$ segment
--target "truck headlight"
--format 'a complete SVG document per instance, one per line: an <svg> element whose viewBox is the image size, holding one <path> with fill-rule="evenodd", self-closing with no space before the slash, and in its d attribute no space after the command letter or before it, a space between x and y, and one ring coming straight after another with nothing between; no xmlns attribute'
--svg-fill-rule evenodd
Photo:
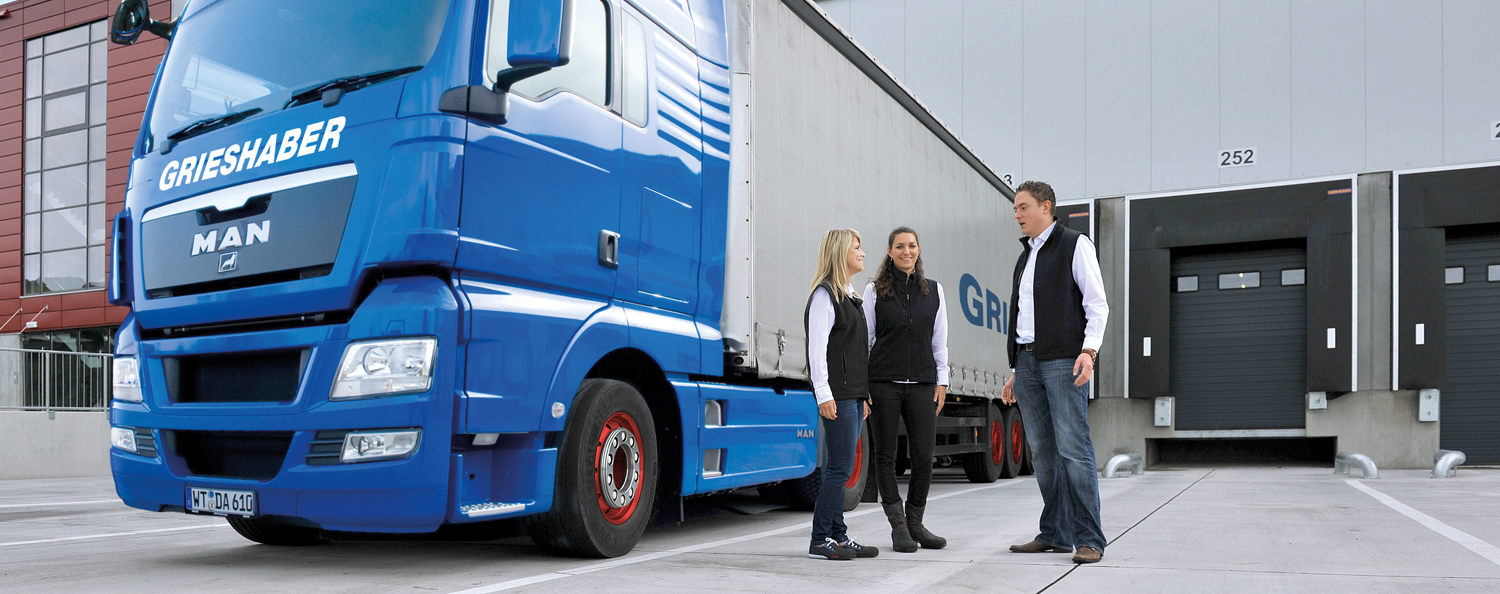
<svg viewBox="0 0 1500 594"><path fill-rule="evenodd" d="M111 427L111 444L115 447L128 452L137 453L137 449L134 429L127 427Z"/></svg>
<svg viewBox="0 0 1500 594"><path fill-rule="evenodd" d="M404 429L397 430L361 431L348 434L345 438L340 458L342 462L361 462L396 459L409 457L414 454L420 441L421 429Z"/></svg>
<svg viewBox="0 0 1500 594"><path fill-rule="evenodd" d="M388 340L351 343L344 351L330 395L331 400L351 399L425 392L431 388L431 373L435 358L437 342L435 338Z"/></svg>
<svg viewBox="0 0 1500 594"><path fill-rule="evenodd" d="M138 359L134 356L116 356L113 360L113 386L112 393L115 400L130 402L142 402L143 398L139 378L139 368Z"/></svg>

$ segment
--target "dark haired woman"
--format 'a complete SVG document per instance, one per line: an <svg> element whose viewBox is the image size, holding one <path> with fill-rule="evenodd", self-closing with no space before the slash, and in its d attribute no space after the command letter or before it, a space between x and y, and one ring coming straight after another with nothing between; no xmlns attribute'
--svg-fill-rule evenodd
<svg viewBox="0 0 1500 594"><path fill-rule="evenodd" d="M868 336L861 302L851 283L853 275L864 270L859 234L854 229L835 229L827 232L822 240L804 319L810 377L822 422L826 458L814 510L809 557L842 560L878 555L878 548L858 544L847 534L843 514L844 487L854 467L855 451L864 418L869 415L867 379Z"/></svg>
<svg viewBox="0 0 1500 594"><path fill-rule="evenodd" d="M924 277L920 255L921 250L915 230L902 226L892 231L888 238L888 251L875 280L865 288L863 306L871 348L868 377L872 404L876 480L882 504L892 528L893 548L899 552L914 552L919 548L942 549L947 540L932 534L924 525L925 507L931 480L932 453L935 441L935 418L944 404L949 380L946 309L941 285ZM895 463L899 425L905 421L911 476L904 510L896 480Z"/></svg>

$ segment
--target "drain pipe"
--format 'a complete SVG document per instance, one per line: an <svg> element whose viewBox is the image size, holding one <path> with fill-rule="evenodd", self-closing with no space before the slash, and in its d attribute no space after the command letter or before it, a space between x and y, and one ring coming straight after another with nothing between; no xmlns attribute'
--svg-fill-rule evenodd
<svg viewBox="0 0 1500 594"><path fill-rule="evenodd" d="M1358 466L1362 471L1364 479L1374 479L1379 478L1377 467L1373 460L1364 454L1339 451L1336 456L1335 469L1335 474L1349 474L1350 466Z"/></svg>
<svg viewBox="0 0 1500 594"><path fill-rule="evenodd" d="M1432 473L1432 478L1450 478L1456 476L1457 466L1461 465L1467 461L1464 452L1438 449L1434 457L1435 464Z"/></svg>
<svg viewBox="0 0 1500 594"><path fill-rule="evenodd" d="M1107 463L1104 470L1103 478L1123 478L1124 475L1119 474L1119 469L1123 466L1128 466L1130 470L1130 474L1144 474L1144 463L1142 455L1138 453L1130 453L1128 454L1121 454L1113 456Z"/></svg>

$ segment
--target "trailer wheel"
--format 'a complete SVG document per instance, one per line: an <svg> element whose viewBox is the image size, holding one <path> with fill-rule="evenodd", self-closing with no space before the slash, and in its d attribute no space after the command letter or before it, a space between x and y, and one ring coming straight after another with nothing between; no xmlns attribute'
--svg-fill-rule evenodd
<svg viewBox="0 0 1500 594"><path fill-rule="evenodd" d="M319 529L274 523L259 519L230 516L226 518L230 526L244 538L262 544L277 546L305 546L323 544L328 541L321 537Z"/></svg>
<svg viewBox="0 0 1500 594"><path fill-rule="evenodd" d="M986 446L985 450L963 456L963 465L968 481L975 483L992 483L1001 477L1003 465L1005 461L1005 433L1004 416L994 403L991 402L985 405L986 438L984 442Z"/></svg>
<svg viewBox="0 0 1500 594"><path fill-rule="evenodd" d="M655 501L657 472L657 447L654 423L644 399L633 386L616 380L588 379L580 386L561 440L553 508L527 527L536 545L553 554L584 557L618 557L631 551L646 528Z"/></svg>
<svg viewBox="0 0 1500 594"><path fill-rule="evenodd" d="M1001 411L1002 444L1000 478L1012 478L1020 474L1023 459L1025 455L1025 436L1022 428L1019 410L1014 407L1003 407Z"/></svg>
<svg viewBox="0 0 1500 594"><path fill-rule="evenodd" d="M1020 436L1013 439L1019 442L1022 447L1019 460L1018 475L1031 475L1035 473L1034 467L1032 461L1032 452L1018 407L1016 410L1015 421L1012 425L1013 431Z"/></svg>
<svg viewBox="0 0 1500 594"><path fill-rule="evenodd" d="M872 476L874 468L871 447L871 438L868 421L861 421L861 433L856 444L854 467L843 488L843 507L845 512L855 510L863 497L867 483L873 483Z"/></svg>

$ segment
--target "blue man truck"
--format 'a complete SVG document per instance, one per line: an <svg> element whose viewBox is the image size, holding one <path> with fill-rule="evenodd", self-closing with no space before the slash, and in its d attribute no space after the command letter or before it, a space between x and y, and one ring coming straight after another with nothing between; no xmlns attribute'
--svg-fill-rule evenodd
<svg viewBox="0 0 1500 594"><path fill-rule="evenodd" d="M1004 273L1018 252L1005 183L808 0L192 0L173 23L152 20L145 0L124 0L113 22L112 40L131 44L144 32L170 38L133 151L125 208L113 223L110 301L133 309L119 330L111 414L112 468L118 494L133 508L224 516L241 536L266 544L313 544L343 533L430 533L446 526L511 522L551 553L614 557L630 551L652 518L679 518L683 498L758 486L795 494L813 482L819 459L816 406L809 390L801 319L820 233L830 227L859 227L874 270L888 229L906 223L923 231L928 274L947 286L954 372L939 454L963 456L974 480L994 480L1023 459L1018 419L992 402L1004 380ZM864 463L846 488L847 505L856 505L868 480L869 445L860 444Z"/></svg>

